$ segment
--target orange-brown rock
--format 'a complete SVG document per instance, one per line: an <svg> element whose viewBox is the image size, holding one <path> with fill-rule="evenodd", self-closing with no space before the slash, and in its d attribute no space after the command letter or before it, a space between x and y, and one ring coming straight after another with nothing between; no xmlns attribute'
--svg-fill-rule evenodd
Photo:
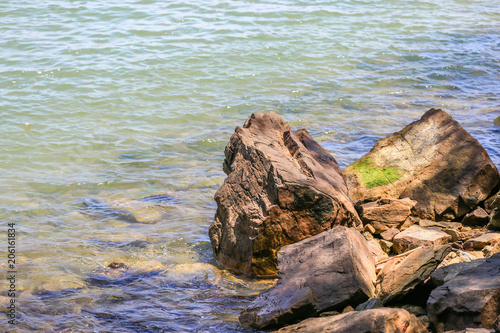
<svg viewBox="0 0 500 333"><path fill-rule="evenodd" d="M291 131L289 126L276 113L250 115L243 127L237 127L225 150L224 170L227 177L215 196L217 211L209 232L214 254L223 266L234 271L252 276L268 276L275 275L277 271L277 253L282 246L294 243L320 233L338 225L344 225L360 229L362 225L349 197L347 186L336 160L317 143L305 130Z"/></svg>
<svg viewBox="0 0 500 333"><path fill-rule="evenodd" d="M415 215L434 220L455 220L465 215L490 196L500 183L500 175L484 148L448 114L442 110L430 109L417 121L408 125L402 130L377 142L370 152L365 155L358 161L348 166L344 171L350 191L354 200L382 197L390 197L409 198L416 201Z"/></svg>

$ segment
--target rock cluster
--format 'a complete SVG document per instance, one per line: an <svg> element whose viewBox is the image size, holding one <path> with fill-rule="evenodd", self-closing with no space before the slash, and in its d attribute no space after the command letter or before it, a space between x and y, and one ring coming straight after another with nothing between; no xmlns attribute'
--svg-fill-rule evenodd
<svg viewBox="0 0 500 333"><path fill-rule="evenodd" d="M293 132L281 118L274 113L252 115L242 128L238 127L226 148L224 170L228 176L216 194L217 211L209 232L215 256L225 268L254 277L279 275L277 284L259 295L239 317L244 328L277 329L281 332L463 332L500 330L500 175L483 147L443 110L430 109L419 119L393 135L379 141L368 154L342 171L334 159L304 130Z"/></svg>

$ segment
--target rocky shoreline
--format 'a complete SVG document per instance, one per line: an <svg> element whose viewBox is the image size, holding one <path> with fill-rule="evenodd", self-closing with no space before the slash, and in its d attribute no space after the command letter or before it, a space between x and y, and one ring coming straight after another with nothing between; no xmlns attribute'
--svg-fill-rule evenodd
<svg viewBox="0 0 500 333"><path fill-rule="evenodd" d="M292 131L287 123L274 113L251 115L242 127L237 127L225 150L224 171L228 176L215 195L217 211L209 232L214 254L224 268L255 278L279 276L277 285L261 293L239 317L242 327L297 332L500 332L500 175L484 148L443 110L430 109L418 120L396 133L377 142L370 152L342 171L334 158L327 152L304 130Z"/></svg>

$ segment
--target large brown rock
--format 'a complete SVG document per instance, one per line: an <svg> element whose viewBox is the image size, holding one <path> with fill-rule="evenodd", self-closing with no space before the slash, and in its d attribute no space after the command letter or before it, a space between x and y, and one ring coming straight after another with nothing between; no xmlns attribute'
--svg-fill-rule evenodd
<svg viewBox="0 0 500 333"><path fill-rule="evenodd" d="M486 259L479 265L460 272L445 283L432 291L427 302L427 307L429 318L438 332L453 330L459 330L476 327L493 328L494 322L497 317L500 313L500 254L496 254L491 257Z"/></svg>
<svg viewBox="0 0 500 333"><path fill-rule="evenodd" d="M400 299L426 280L430 276L451 250L451 245L443 245L432 249L427 249L421 248L413 252L405 258L395 258L388 261L384 266L378 276L377 280L376 295L384 304Z"/></svg>
<svg viewBox="0 0 500 333"><path fill-rule="evenodd" d="M412 333L423 333L428 331L416 317L404 309L390 308L377 308L361 311L351 312L328 317L310 318L297 324L285 327L277 331L279 333L352 333Z"/></svg>
<svg viewBox="0 0 500 333"><path fill-rule="evenodd" d="M279 279L276 286L260 294L240 316L241 326L254 328L279 327L327 311L340 311L349 305L354 307L363 302L374 295L375 289L374 282L376 277L373 257L364 237L356 230L342 226L338 226L330 230L297 243L286 246L280 250L278 258Z"/></svg>
<svg viewBox="0 0 500 333"><path fill-rule="evenodd" d="M414 209L417 216L434 220L455 220L467 214L481 202L487 199L500 182L500 176L497 169L482 146L448 114L442 110L430 109L417 121L407 126L402 130L377 142L370 152L365 155L358 161L348 166L344 171L350 191L354 200L381 197L391 197L410 198L418 202Z"/></svg>
<svg viewBox="0 0 500 333"><path fill-rule="evenodd" d="M261 114L251 114L242 128L238 126L225 149L224 170L228 176L215 195L217 211L209 232L214 253L224 267L237 272L253 276L268 276L276 274L276 261L277 253L282 246L294 243L339 225L361 228L362 224L350 200L346 184L339 167L334 158L327 152L304 130L292 132L289 126L275 113Z"/></svg>
<svg viewBox="0 0 500 333"><path fill-rule="evenodd" d="M416 225L414 225L409 228L398 234L393 238L393 247L396 253L402 253L415 248L422 246L428 246L432 247L448 243L453 238L449 234L437 228L431 227L423 227Z"/></svg>

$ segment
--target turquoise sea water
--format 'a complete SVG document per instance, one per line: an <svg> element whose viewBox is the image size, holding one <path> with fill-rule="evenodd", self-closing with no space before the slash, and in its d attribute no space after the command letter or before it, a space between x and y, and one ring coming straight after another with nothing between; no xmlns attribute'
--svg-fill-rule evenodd
<svg viewBox="0 0 500 333"><path fill-rule="evenodd" d="M16 294L18 326L9 325L3 313L0 319L0 332L240 332L236 317L259 291L271 285L273 281L250 281L219 269L213 258L207 232L216 208L212 197L226 176L222 173L223 150L231 134L251 113L275 111L295 128L306 128L344 167L366 153L378 139L417 119L430 107L445 109L485 146L493 161L500 166L500 128L492 125L500 107L500 2L480 0L406 1L300 1L278 0L256 1L154 1L0 1L0 271L0 311L7 311L7 224L16 223ZM122 207L134 211L142 218L134 220L119 214ZM105 267L112 262L126 263L128 269L113 270ZM154 195L164 195L161 200L135 200Z"/></svg>

